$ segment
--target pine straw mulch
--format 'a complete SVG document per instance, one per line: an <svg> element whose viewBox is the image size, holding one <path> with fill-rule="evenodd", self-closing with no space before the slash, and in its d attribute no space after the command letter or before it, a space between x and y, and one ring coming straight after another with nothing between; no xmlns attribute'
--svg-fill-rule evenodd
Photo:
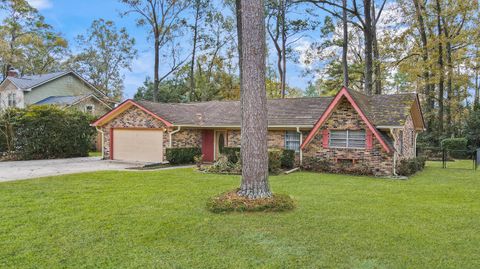
<svg viewBox="0 0 480 269"><path fill-rule="evenodd" d="M224 193L210 199L207 203L207 209L214 213L243 212L282 212L292 210L294 209L296 205L294 200L289 195L283 194L273 194L273 196L269 198L250 199L239 195L237 193L239 189L235 189Z"/></svg>

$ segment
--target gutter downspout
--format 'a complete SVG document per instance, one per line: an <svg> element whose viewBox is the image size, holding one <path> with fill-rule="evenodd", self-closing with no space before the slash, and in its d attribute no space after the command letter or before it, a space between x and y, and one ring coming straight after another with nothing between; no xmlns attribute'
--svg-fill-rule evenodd
<svg viewBox="0 0 480 269"><path fill-rule="evenodd" d="M98 126L95 126L95 128L97 131L97 132L101 133L101 138L102 136L101 141L102 155L102 159L104 159L104 133L100 128L99 130Z"/></svg>
<svg viewBox="0 0 480 269"><path fill-rule="evenodd" d="M182 126L177 126L179 127L175 130L171 132L169 132L169 148L172 148L172 135L180 131L181 127Z"/></svg>
<svg viewBox="0 0 480 269"><path fill-rule="evenodd" d="M393 157L393 174L394 176L398 176L396 172L396 162L397 162L396 158L396 154L397 150L395 146L395 137L393 132L393 128L389 128L391 134L394 139L393 148L394 148Z"/></svg>
<svg viewBox="0 0 480 269"><path fill-rule="evenodd" d="M418 134L415 130L415 138L414 145L415 157L419 157L417 155L417 142Z"/></svg>
<svg viewBox="0 0 480 269"><path fill-rule="evenodd" d="M296 127L296 132L300 134L300 147L299 154L300 166L302 165L303 161L303 154L301 146L303 143L303 135L299 128L301 127Z"/></svg>

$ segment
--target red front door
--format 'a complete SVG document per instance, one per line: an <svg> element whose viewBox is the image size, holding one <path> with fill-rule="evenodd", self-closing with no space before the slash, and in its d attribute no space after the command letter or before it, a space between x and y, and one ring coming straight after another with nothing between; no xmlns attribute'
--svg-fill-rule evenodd
<svg viewBox="0 0 480 269"><path fill-rule="evenodd" d="M214 160L214 131L212 130L203 130L202 135L202 147L203 161L209 162L213 162Z"/></svg>

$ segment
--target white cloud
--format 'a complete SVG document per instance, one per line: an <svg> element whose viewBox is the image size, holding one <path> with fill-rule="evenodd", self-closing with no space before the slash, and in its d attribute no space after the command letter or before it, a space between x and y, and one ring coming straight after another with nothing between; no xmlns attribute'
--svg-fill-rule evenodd
<svg viewBox="0 0 480 269"><path fill-rule="evenodd" d="M27 0L30 5L35 8L39 10L48 9L52 7L53 5L51 1L49 0Z"/></svg>
<svg viewBox="0 0 480 269"><path fill-rule="evenodd" d="M147 76L153 77L153 65L154 53L149 50L147 51L139 52L138 56L132 63L131 71L129 70L123 70L122 73L125 77L124 82L125 89L124 90L124 98L132 98L136 91L138 87L142 86L144 81Z"/></svg>

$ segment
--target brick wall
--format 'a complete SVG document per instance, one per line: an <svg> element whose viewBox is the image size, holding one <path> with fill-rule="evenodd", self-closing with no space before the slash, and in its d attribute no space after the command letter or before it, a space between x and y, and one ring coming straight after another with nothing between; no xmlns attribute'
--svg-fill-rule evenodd
<svg viewBox="0 0 480 269"><path fill-rule="evenodd" d="M269 130L267 135L268 143L268 148L281 148L283 149L285 145L285 130ZM241 143L241 137L240 130L228 130L227 133L227 146L230 147L240 147Z"/></svg>
<svg viewBox="0 0 480 269"><path fill-rule="evenodd" d="M373 135L372 149L353 149L331 148L323 148L322 141L322 132L324 129L333 130L337 129L342 130L350 129L351 130L368 129L365 123L348 101L347 99L343 98L335 109L330 117L318 131L312 140L303 151L304 160L307 158L320 158L326 161L332 169L343 169L345 164L342 164L342 159L351 159L355 162L347 165L350 170L367 168L371 174L380 175L391 175L393 172L393 156L385 151L379 141Z"/></svg>
<svg viewBox="0 0 480 269"><path fill-rule="evenodd" d="M393 135L396 143L394 143L398 160L415 158L416 156L415 142L416 138L416 133L413 121L411 116L408 116L404 126L401 130L394 130ZM403 138L403 143L401 143L401 138Z"/></svg>
<svg viewBox="0 0 480 269"><path fill-rule="evenodd" d="M182 147L201 147L202 145L202 130L198 129L181 129L180 131L173 134L172 135L172 146L173 148Z"/></svg>
<svg viewBox="0 0 480 269"><path fill-rule="evenodd" d="M134 106L128 109L109 122L101 128L104 134L104 147L103 145L104 157L106 159L110 158L110 129L113 128L165 128L165 126L162 122L148 114L142 110ZM166 132L163 137L164 151L164 157L165 155L165 150L169 142L169 137Z"/></svg>

